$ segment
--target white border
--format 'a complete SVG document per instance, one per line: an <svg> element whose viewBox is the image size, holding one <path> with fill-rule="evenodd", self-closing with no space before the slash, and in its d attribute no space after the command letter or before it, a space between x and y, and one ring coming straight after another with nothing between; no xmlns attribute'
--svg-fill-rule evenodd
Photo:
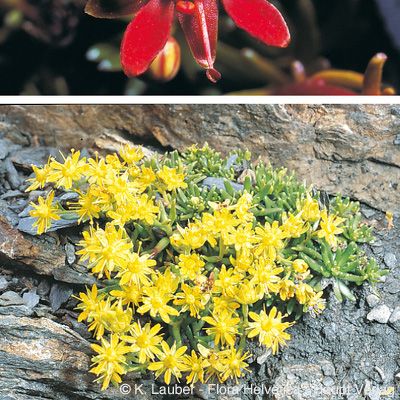
<svg viewBox="0 0 400 400"><path fill-rule="evenodd" d="M4 105L8 104L25 105L50 105L73 104L400 104L400 96L199 96L95 96L42 96L0 96L0 104Z"/></svg>

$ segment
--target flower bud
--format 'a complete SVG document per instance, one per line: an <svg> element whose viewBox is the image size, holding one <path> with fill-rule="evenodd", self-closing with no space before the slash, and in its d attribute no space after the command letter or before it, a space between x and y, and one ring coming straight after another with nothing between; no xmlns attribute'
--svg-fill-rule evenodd
<svg viewBox="0 0 400 400"><path fill-rule="evenodd" d="M308 265L304 260L300 259L297 259L293 261L293 268L296 272L301 273L303 273L307 271L308 269Z"/></svg>
<svg viewBox="0 0 400 400"><path fill-rule="evenodd" d="M154 60L149 68L149 74L152 79L159 81L166 82L171 80L175 77L179 70L181 62L181 56L180 47L177 41L171 36L164 47Z"/></svg>

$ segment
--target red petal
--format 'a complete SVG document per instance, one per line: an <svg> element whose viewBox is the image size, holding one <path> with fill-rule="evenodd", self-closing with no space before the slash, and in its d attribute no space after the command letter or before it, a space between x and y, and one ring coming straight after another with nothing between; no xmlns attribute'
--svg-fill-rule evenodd
<svg viewBox="0 0 400 400"><path fill-rule="evenodd" d="M178 18L184 32L193 55L197 62L204 68L215 71L216 72L211 75L217 77L218 73L213 68L216 55L216 49L218 29L218 9L217 0L194 0L195 10L192 15L178 13Z"/></svg>
<svg viewBox="0 0 400 400"><path fill-rule="evenodd" d="M126 75L131 76L136 76L141 74L146 71L151 63L157 55L164 47L169 37L173 20L174 12L174 2L170 0L149 0L151 1L137 13L133 20L128 26L125 32L121 45L121 64Z"/></svg>
<svg viewBox="0 0 400 400"><path fill-rule="evenodd" d="M86 5L85 10L86 13L92 16L100 18L116 18L136 13L140 8L146 4L148 0L94 0L89 0Z"/></svg>
<svg viewBox="0 0 400 400"><path fill-rule="evenodd" d="M278 9L266 0L223 0L224 7L237 26L243 29L266 44L281 47L285 47L289 44L290 38L290 34L285 21Z"/></svg>

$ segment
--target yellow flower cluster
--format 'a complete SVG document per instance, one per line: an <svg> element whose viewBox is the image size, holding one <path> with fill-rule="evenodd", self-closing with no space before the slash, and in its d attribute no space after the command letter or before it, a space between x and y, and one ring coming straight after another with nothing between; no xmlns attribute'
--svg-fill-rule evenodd
<svg viewBox="0 0 400 400"><path fill-rule="evenodd" d="M145 160L141 148L124 146L119 153L102 158L81 158L79 151L73 151L60 163L52 159L42 168L35 167L29 190L53 186L46 199L40 197L37 204L32 204L31 216L35 217L38 235L49 229L52 221L72 212L80 222L90 222L83 232L77 253L98 279L105 278L105 286L100 290L96 285L79 295L79 321L85 321L99 344L91 345L96 354L91 371L102 381L102 389L121 382L121 375L133 370L151 370L168 384L174 376L178 381L183 375L189 384L217 379L221 382L240 378L248 366L247 339L255 339L274 354L291 339L288 330L293 323L284 311L287 303L294 302L306 310L317 314L325 308L321 292L316 292L310 284L312 276L309 266L291 247L294 240L298 244L304 236L323 239L333 247L337 245L337 235L343 231L340 225L344 219L328 214L309 193L299 200L295 211L281 211L279 219L271 221L257 216L254 207L254 196L244 189L235 200L207 201L205 211L193 218L179 218L178 195L189 189L190 177L181 164L159 160ZM78 193L78 200L65 209L54 201L55 191L61 189Z"/></svg>

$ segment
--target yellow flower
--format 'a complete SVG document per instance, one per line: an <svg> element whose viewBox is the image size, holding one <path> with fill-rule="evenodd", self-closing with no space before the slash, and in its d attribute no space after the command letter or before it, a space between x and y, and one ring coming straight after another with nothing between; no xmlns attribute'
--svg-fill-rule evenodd
<svg viewBox="0 0 400 400"><path fill-rule="evenodd" d="M129 307L125 309L122 306L122 299L114 303L112 307L113 314L109 316L107 329L113 333L122 334L129 330L131 323L132 318L133 310Z"/></svg>
<svg viewBox="0 0 400 400"><path fill-rule="evenodd" d="M279 294L281 299L284 301L293 297L295 293L296 286L294 282L288 279L284 279L280 281L280 283Z"/></svg>
<svg viewBox="0 0 400 400"><path fill-rule="evenodd" d="M308 226L304 222L302 218L300 213L294 216L292 213L283 213L282 218L282 222L281 230L283 233L285 238L297 238L301 236L305 232L308 230Z"/></svg>
<svg viewBox="0 0 400 400"><path fill-rule="evenodd" d="M228 208L224 207L220 207L220 209L217 208L212 216L208 213L204 213L202 216L202 221L204 225L208 230L214 234L220 233L222 238L225 240L227 234L231 231L239 224L239 220L235 216Z"/></svg>
<svg viewBox="0 0 400 400"><path fill-rule="evenodd" d="M192 317L199 318L200 311L204 309L206 304L208 300L208 297L204 295L199 286L190 287L186 284L182 284L181 288L182 292L176 294L176 298L173 303L182 307L180 312L190 311L190 316Z"/></svg>
<svg viewBox="0 0 400 400"><path fill-rule="evenodd" d="M307 272L307 271L309 268L308 264L303 260L301 259L295 259L292 265L295 272L303 274L303 273Z"/></svg>
<svg viewBox="0 0 400 400"><path fill-rule="evenodd" d="M267 259L260 257L254 262L252 267L250 268L248 272L251 276L251 280L255 285L259 285L263 288L265 293L271 292L276 293L279 291L279 283L281 279L278 275L283 271L283 267L276 267L276 265Z"/></svg>
<svg viewBox="0 0 400 400"><path fill-rule="evenodd" d="M30 186L26 189L26 192L32 191L38 189L43 189L45 185L48 181L48 176L50 172L50 168L48 164L46 164L41 168L37 167L34 165L31 166L36 177L27 179L28 182L32 182Z"/></svg>
<svg viewBox="0 0 400 400"><path fill-rule="evenodd" d="M273 261L276 259L277 251L281 250L285 246L282 239L285 237L284 233L280 229L278 221L274 221L271 226L267 221L263 227L259 226L255 228L256 235L255 237L255 241L257 245L255 251L255 255L259 256L263 255Z"/></svg>
<svg viewBox="0 0 400 400"><path fill-rule="evenodd" d="M111 290L110 295L120 299L122 300L122 304L125 305L138 306L142 296L142 291L140 287L136 284L132 283L128 285L121 285L121 290Z"/></svg>
<svg viewBox="0 0 400 400"><path fill-rule="evenodd" d="M238 284L242 280L243 276L237 271L233 268L226 269L226 265L222 265L214 284L213 291L216 293L221 293L226 294L227 290Z"/></svg>
<svg viewBox="0 0 400 400"><path fill-rule="evenodd" d="M248 329L249 330L248 337L252 338L259 335L259 342L267 347L272 349L272 353L275 354L278 352L279 346L285 346L287 340L290 340L291 335L284 331L294 323L286 322L282 322L282 313L277 311L276 307L272 307L268 315L263 309L258 315L254 312L249 312L249 317L255 322L250 322Z"/></svg>
<svg viewBox="0 0 400 400"><path fill-rule="evenodd" d="M130 335L126 335L121 338L126 341L126 342L132 344L131 351L139 354L139 363L142 364L150 360L154 360L155 356L161 354L159 347L158 347L162 341L162 334L158 335L161 329L161 325L157 324L152 327L150 323L146 323L144 327L141 326L140 321L133 323L130 330Z"/></svg>
<svg viewBox="0 0 400 400"><path fill-rule="evenodd" d="M119 205L123 205L132 201L134 201L136 195L138 191L133 182L129 181L129 174L125 173L121 175L116 177L109 177L106 182L107 187L107 191L112 194L118 206Z"/></svg>
<svg viewBox="0 0 400 400"><path fill-rule="evenodd" d="M152 267L156 266L156 261L148 258L151 256L147 254L139 256L139 254L137 253L132 252L128 254L125 266L121 268L116 277L120 279L120 284L123 285L134 283L139 286L143 285L147 285L150 283L150 279L148 277L153 271Z"/></svg>
<svg viewBox="0 0 400 400"><path fill-rule="evenodd" d="M199 248L203 246L207 239L207 233L202 226L198 223L189 223L187 227L183 228L177 225L178 232L173 233L171 239L171 244L176 247L185 247L193 250Z"/></svg>
<svg viewBox="0 0 400 400"><path fill-rule="evenodd" d="M98 185L102 185L107 177L111 177L114 170L112 166L106 163L105 159L101 158L101 159L98 158L98 154L96 153L96 159L90 158L88 159L87 164L83 172L88 181L92 185L96 184Z"/></svg>
<svg viewBox="0 0 400 400"><path fill-rule="evenodd" d="M83 231L83 238L78 245L83 248L76 253L81 256L81 261L89 260L89 265L93 273L97 273L100 279L105 274L107 278L110 278L110 273L115 269L119 269L125 267L128 261L132 244L123 228L117 229L114 224L108 223L104 230L100 228L96 229L90 227L89 232Z"/></svg>
<svg viewBox="0 0 400 400"><path fill-rule="evenodd" d="M224 295L216 297L216 296L212 297L213 303L213 314L216 315L222 313L234 314L236 311L240 306L235 300L234 298L227 296L222 296Z"/></svg>
<svg viewBox="0 0 400 400"><path fill-rule="evenodd" d="M303 282L300 282L296 287L296 297L297 301L301 304L307 304L310 300L315 294L315 292L311 286Z"/></svg>
<svg viewBox="0 0 400 400"><path fill-rule="evenodd" d="M188 255L182 254L179 255L179 261L178 265L180 268L180 272L181 276L185 279L195 280L195 279L201 272L205 264L198 254L194 253Z"/></svg>
<svg viewBox="0 0 400 400"><path fill-rule="evenodd" d="M227 245L233 245L236 251L238 252L242 250L247 251L252 248L254 241L254 231L252 230L252 226L251 222L246 224L242 224L237 227L233 229L228 233L224 239L224 243Z"/></svg>
<svg viewBox="0 0 400 400"><path fill-rule="evenodd" d="M86 193L80 193L77 203L70 203L70 209L76 211L79 216L79 224L83 220L89 219L92 224L94 218L98 219L100 214L101 208L97 201L98 195L98 191L92 187L89 187Z"/></svg>
<svg viewBox="0 0 400 400"><path fill-rule="evenodd" d="M313 316L319 315L320 314L325 310L326 306L326 300L322 298L323 292L321 291L317 293L316 293L309 299L307 304L308 310Z"/></svg>
<svg viewBox="0 0 400 400"><path fill-rule="evenodd" d="M128 164L135 164L141 160L144 156L144 154L141 146L132 146L128 144L126 144L120 148L119 154L124 161Z"/></svg>
<svg viewBox="0 0 400 400"><path fill-rule="evenodd" d="M105 300L101 299L98 303L94 309L89 315L87 319L89 325L88 330L89 332L93 331L96 338L98 341L104 334L106 329L110 331L110 323L115 317L115 312L112 308L109 297Z"/></svg>
<svg viewBox="0 0 400 400"><path fill-rule="evenodd" d="M65 158L61 152L61 154L64 161L62 164L54 159L50 162L51 171L48 177L48 182L55 182L55 187L62 187L68 190L72 188L73 182L80 180L84 171L86 164L85 158L80 159L80 151L71 150L71 155Z"/></svg>
<svg viewBox="0 0 400 400"><path fill-rule="evenodd" d="M152 278L154 285L160 292L165 294L172 295L176 292L180 281L179 277L172 272L170 268L167 268L162 274L158 271L154 274Z"/></svg>
<svg viewBox="0 0 400 400"><path fill-rule="evenodd" d="M247 249L244 249L236 253L236 259L232 256L230 256L230 261L233 266L234 266L236 271L241 272L245 272L249 270L249 269L253 264L253 254L251 250Z"/></svg>
<svg viewBox="0 0 400 400"><path fill-rule="evenodd" d="M96 284L94 284L91 290L86 289L86 293L80 292L77 298L81 301L75 309L82 310L78 317L78 322L88 319L91 313L95 311L97 306L104 296L104 294L98 294L98 290Z"/></svg>
<svg viewBox="0 0 400 400"><path fill-rule="evenodd" d="M143 305L139 307L137 311L141 314L148 312L154 318L159 315L164 322L169 324L171 322L170 315L174 316L178 316L179 312L174 308L166 304L172 299L172 295L162 292L159 288L155 287L144 287L143 291L144 295L142 299Z"/></svg>
<svg viewBox="0 0 400 400"><path fill-rule="evenodd" d="M159 213L159 207L154 204L153 199L149 198L147 194L142 194L141 196L136 198L134 206L135 213L133 218L145 221L148 224L153 224Z"/></svg>
<svg viewBox="0 0 400 400"><path fill-rule="evenodd" d="M249 371L248 366L250 365L244 361L249 358L250 354L247 352L243 354L242 350L238 350L232 346L228 350L224 350L218 353L220 358L223 370L221 374L221 381L225 381L230 378L234 378L237 384L239 379L242 375L243 370Z"/></svg>
<svg viewBox="0 0 400 400"><path fill-rule="evenodd" d="M254 219L254 215L250 212L249 211L251 207L253 198L252 195L247 192L244 192L240 198L238 200L235 206L234 205L235 211L235 215L238 219L240 223L244 223L252 221Z"/></svg>
<svg viewBox="0 0 400 400"><path fill-rule="evenodd" d="M134 183L137 188L142 192L146 190L151 184L155 182L156 178L156 175L152 168L144 167L146 166L141 166L140 172L138 174L135 178Z"/></svg>
<svg viewBox="0 0 400 400"><path fill-rule="evenodd" d="M52 204L54 197L54 193L52 190L47 196L45 200L41 195L38 199L38 204L31 202L30 204L33 208L28 215L37 219L32 226L37 227L37 232L39 235L45 232L50 228L52 220L60 220L60 216L56 213L58 209L52 206Z"/></svg>
<svg viewBox="0 0 400 400"><path fill-rule="evenodd" d="M119 204L114 203L116 208L108 210L107 215L112 221L115 224L123 228L126 224L135 219L134 216L136 213L134 201L137 198L133 197L130 202Z"/></svg>
<svg viewBox="0 0 400 400"><path fill-rule="evenodd" d="M103 338L101 340L101 346L94 344L91 345L92 349L99 354L91 359L95 366L89 371L100 377L95 380L102 380L102 390L106 390L110 383L117 384L121 383L121 375L126 373L126 359L125 354L130 352L130 348L126 346L123 341L120 342L117 335L111 335L109 342Z"/></svg>
<svg viewBox="0 0 400 400"><path fill-rule="evenodd" d="M238 284L238 285L227 290L227 293L233 297L237 301L241 304L249 305L254 303L261 299L264 295L264 290L259 285L258 287L251 281L246 280Z"/></svg>
<svg viewBox="0 0 400 400"><path fill-rule="evenodd" d="M209 365L206 369L206 382L213 379L215 376L221 383L222 381L221 376L225 368L222 362L224 355L221 351L217 352L216 351L212 351L199 344L198 343L198 348L201 355L207 359Z"/></svg>
<svg viewBox="0 0 400 400"><path fill-rule="evenodd" d="M157 378L164 373L164 382L169 385L170 384L172 375L179 381L182 375L181 371L185 370L184 357L187 347L183 346L177 349L175 342L170 348L164 340L161 344L162 350L161 354L156 354L159 361L150 363L148 369L155 372L156 378Z"/></svg>
<svg viewBox="0 0 400 400"><path fill-rule="evenodd" d="M346 220L345 219L334 215L328 215L327 211L323 210L321 213L320 230L316 231L317 236L320 238L324 238L328 244L332 247L336 247L338 241L336 235L343 233L343 228L337 227Z"/></svg>
<svg viewBox="0 0 400 400"><path fill-rule="evenodd" d="M106 157L106 163L112 167L115 171L119 171L125 169L125 165L124 164L118 156L118 155L114 153L115 154L108 154Z"/></svg>
<svg viewBox="0 0 400 400"><path fill-rule="evenodd" d="M178 173L176 169L177 168L170 168L166 166L162 166L164 167L157 173L158 176L161 180L166 186L168 191L171 191L180 188L187 188L187 184L183 181L185 177L183 173Z"/></svg>
<svg viewBox="0 0 400 400"><path fill-rule="evenodd" d="M222 312L216 315L214 313L212 317L203 317L203 320L212 326L209 328L205 328L208 335L214 335L214 341L217 346L220 342L223 346L226 343L233 346L235 342L235 336L238 331L238 325L240 321L240 318L233 317L227 312Z"/></svg>
<svg viewBox="0 0 400 400"><path fill-rule="evenodd" d="M209 361L200 355L198 356L194 350L192 350L190 355L186 355L183 360L184 367L183 372L190 372L186 377L186 382L192 385L199 381L204 384L204 377L205 369L209 367L210 365Z"/></svg>
<svg viewBox="0 0 400 400"><path fill-rule="evenodd" d="M296 207L300 210L301 218L305 221L315 222L316 221L320 218L320 211L318 201L314 199L309 195L308 193L306 199L303 200L302 205L298 203L298 207Z"/></svg>

